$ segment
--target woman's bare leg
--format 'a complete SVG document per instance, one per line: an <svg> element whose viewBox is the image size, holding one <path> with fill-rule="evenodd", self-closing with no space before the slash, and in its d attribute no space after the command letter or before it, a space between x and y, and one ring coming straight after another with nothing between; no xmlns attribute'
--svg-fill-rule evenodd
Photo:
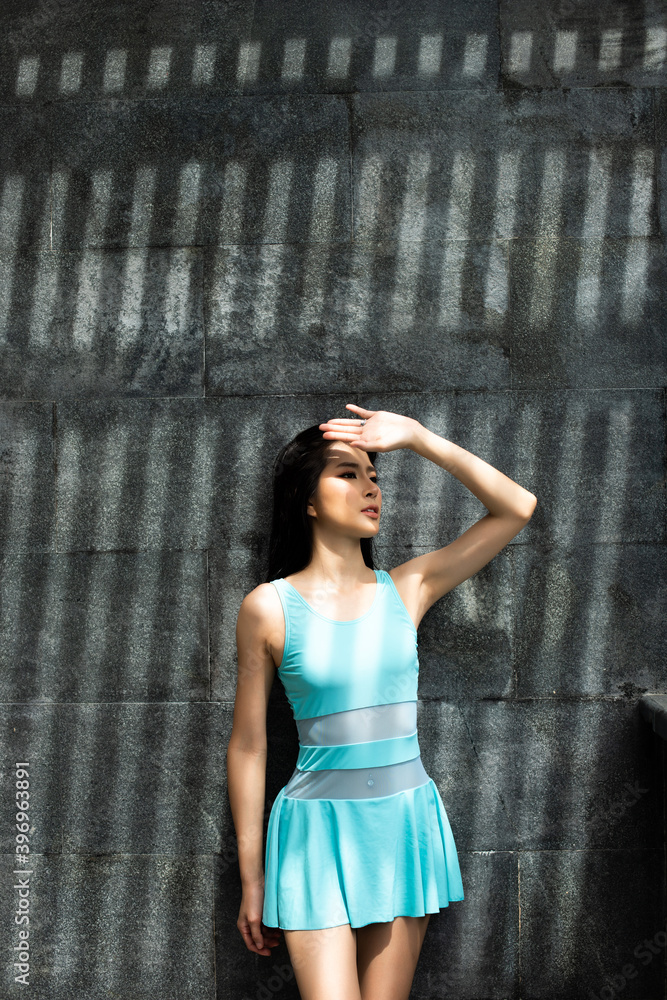
<svg viewBox="0 0 667 1000"><path fill-rule="evenodd" d="M357 970L357 957L356 930L348 924L317 930L282 930L294 971L301 1000L361 1000Z"/></svg>
<svg viewBox="0 0 667 1000"><path fill-rule="evenodd" d="M419 917L398 916L391 922L373 923L356 929L357 939L357 956L358 976L362 1000L408 1000L430 915Z"/></svg>

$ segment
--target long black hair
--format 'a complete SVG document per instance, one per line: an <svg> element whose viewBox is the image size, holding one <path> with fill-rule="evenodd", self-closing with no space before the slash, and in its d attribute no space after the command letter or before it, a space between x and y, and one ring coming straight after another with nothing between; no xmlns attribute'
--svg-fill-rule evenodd
<svg viewBox="0 0 667 1000"><path fill-rule="evenodd" d="M312 425L298 434L280 450L274 462L272 477L273 498L271 527L268 551L268 566L265 582L284 577L304 569L311 561L313 540L312 519L306 512L308 502L316 490L320 476L326 467L327 449L337 440L324 438L318 425ZM365 564L374 569L372 538L360 538L360 545ZM377 453L368 451L368 457L373 464Z"/></svg>

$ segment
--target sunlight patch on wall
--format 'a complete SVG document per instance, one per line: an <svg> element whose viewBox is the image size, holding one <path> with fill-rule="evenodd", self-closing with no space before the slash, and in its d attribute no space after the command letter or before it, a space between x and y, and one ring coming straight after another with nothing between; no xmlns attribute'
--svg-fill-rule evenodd
<svg viewBox="0 0 667 1000"><path fill-rule="evenodd" d="M0 204L0 249L17 246L19 229L22 211L25 186L25 180L22 174L7 174L4 179Z"/></svg>
<svg viewBox="0 0 667 1000"><path fill-rule="evenodd" d="M238 313L236 307L236 291L248 260L241 245L214 248L212 272L212 283L213 293L210 297L210 321L216 332L216 336L223 342L230 341L233 333L240 339L241 334L237 332Z"/></svg>
<svg viewBox="0 0 667 1000"><path fill-rule="evenodd" d="M72 51L63 54L61 66L61 74L59 84L59 91L62 93L73 93L81 89L82 74L84 55L82 52L76 52Z"/></svg>
<svg viewBox="0 0 667 1000"><path fill-rule="evenodd" d="M647 236L651 234L650 216L652 205L653 188L654 154L652 149L645 147L636 149L634 154L631 203L628 224L628 231L633 235L642 235Z"/></svg>
<svg viewBox="0 0 667 1000"><path fill-rule="evenodd" d="M397 41L396 37L390 36L383 36L376 39L372 71L373 77L378 78L388 77L395 73L397 46Z"/></svg>
<svg viewBox="0 0 667 1000"><path fill-rule="evenodd" d="M610 29L602 31L598 67L600 71L609 71L617 69L621 63L623 32L618 29Z"/></svg>
<svg viewBox="0 0 667 1000"><path fill-rule="evenodd" d="M646 35L643 68L647 71L655 72L659 71L664 67L667 56L667 28L661 26L647 27Z"/></svg>
<svg viewBox="0 0 667 1000"><path fill-rule="evenodd" d="M28 336L28 341L36 346L52 346L46 341L50 324L48 319L54 315L55 298L58 284L57 279L57 270L53 265L53 256L48 253L39 253L37 257L37 266L32 288L32 299L29 318L27 322ZM50 233L51 219L51 204L48 200L44 206L42 225L42 233ZM42 327L42 317L47 317L47 321Z"/></svg>
<svg viewBox="0 0 667 1000"><path fill-rule="evenodd" d="M284 82L302 80L304 77L306 50L306 38L299 38L285 40L281 77Z"/></svg>
<svg viewBox="0 0 667 1000"><path fill-rule="evenodd" d="M268 189L263 224L264 233L269 238L266 242L285 242L291 195L294 164L292 160L284 159L276 159L270 164Z"/></svg>
<svg viewBox="0 0 667 1000"><path fill-rule="evenodd" d="M628 399L615 401L609 408L606 441L601 428L597 447L604 460L604 467L596 494L597 501L590 540L592 544L587 601L582 609L583 641L579 662L581 667L580 682L582 691L587 694L597 694L613 631L611 624L613 614L611 588L618 579L619 542L623 540L623 525L627 503L633 412L633 403Z"/></svg>
<svg viewBox="0 0 667 1000"><path fill-rule="evenodd" d="M193 245L196 241L198 223L201 204L200 190L201 186L202 166L197 160L191 160L183 165L180 170L178 184L178 190L173 227L173 236L174 246Z"/></svg>
<svg viewBox="0 0 667 1000"><path fill-rule="evenodd" d="M186 247L179 247L170 249L170 265L166 283L164 299L164 331L176 341L183 336L186 330L189 313L190 294L192 271L195 261L195 255Z"/></svg>
<svg viewBox="0 0 667 1000"><path fill-rule="evenodd" d="M256 82L258 78L261 52L261 43L258 41L249 41L240 43L239 50L239 55L237 71L237 83L241 85L248 83Z"/></svg>
<svg viewBox="0 0 667 1000"><path fill-rule="evenodd" d="M648 247L645 239L627 241L626 258L621 296L621 321L628 325L636 325L642 320L648 274Z"/></svg>
<svg viewBox="0 0 667 1000"><path fill-rule="evenodd" d="M536 248L531 286L530 323L534 326L545 326L551 321L559 245L558 241L547 237L560 235L561 225L561 209L566 159L564 151L556 149L545 149L544 162L536 232L536 236L543 237Z"/></svg>
<svg viewBox="0 0 667 1000"><path fill-rule="evenodd" d="M3 476L3 516L2 523L3 555L14 550L24 553L30 546L29 533L35 526L30 516L26 516L26 511L32 512L36 491L41 483L40 462L44 460L39 454L40 436L34 432L23 436L18 447L20 454L19 465L27 474L13 474L12 457L7 461L8 476ZM3 612L12 606L16 607L22 594L26 594L27 582L10 573L7 578L16 580L16 591L3 587ZM3 657L11 657L22 636L19 627L3 628ZM8 453L12 456L12 445L8 444L4 434L8 429L3 413L2 430L3 447L8 445ZM4 558L0 563L0 571L4 570ZM28 568L29 560L21 561Z"/></svg>
<svg viewBox="0 0 667 1000"><path fill-rule="evenodd" d="M277 305L283 285L283 259L288 248L282 241L275 245L265 244L259 248L256 276L256 290L253 300L253 316L252 335L254 344L260 346L270 339L276 327L278 314Z"/></svg>
<svg viewBox="0 0 667 1000"><path fill-rule="evenodd" d="M236 160L230 160L225 164L223 196L219 219L219 232L224 233L224 243L235 243L240 241L242 234L245 195L248 178L248 169L246 165Z"/></svg>
<svg viewBox="0 0 667 1000"><path fill-rule="evenodd" d="M216 43L196 44L194 51L191 81L193 86L203 86L212 84L214 79L214 72L217 46Z"/></svg>
<svg viewBox="0 0 667 1000"><path fill-rule="evenodd" d="M427 199L432 155L427 151L416 150L410 155L406 168L406 182L401 213L395 261L395 280L390 306L390 328L394 331L407 331L414 323L419 274L419 259L426 249L423 242L427 221Z"/></svg>
<svg viewBox="0 0 667 1000"><path fill-rule="evenodd" d="M400 214L398 233L398 241L423 240L426 223L426 203L431 163L431 155L429 151L414 150L410 155L406 164L405 177L405 186Z"/></svg>
<svg viewBox="0 0 667 1000"><path fill-rule="evenodd" d="M364 228L369 234L370 238L377 227L379 215L380 200L382 193L382 172L383 162L380 156L376 154L365 157L361 165L360 171L359 194L359 217L364 220Z"/></svg>
<svg viewBox="0 0 667 1000"><path fill-rule="evenodd" d="M40 58L37 54L33 56L24 56L20 58L18 65L16 88L16 96L32 96L35 92L37 84L40 62Z"/></svg>
<svg viewBox="0 0 667 1000"><path fill-rule="evenodd" d="M48 232L48 244L51 249L59 248L63 238L64 224L64 215L66 207L70 179L69 170L56 168L52 171L51 180L51 194L48 216L45 211L44 225Z"/></svg>
<svg viewBox="0 0 667 1000"><path fill-rule="evenodd" d="M514 235L521 155L520 150L511 150L499 153L496 193L496 201L492 234L493 238L510 239ZM484 298L484 307L503 314L507 311L508 290L507 286L508 276L508 268L504 266L503 255L507 254L507 248L494 243L490 248L485 279Z"/></svg>
<svg viewBox="0 0 667 1000"><path fill-rule="evenodd" d="M240 243L242 233L245 196L248 179L248 167L237 160L228 160L225 166L224 186L218 226L218 230L223 236L225 243L236 244L216 251L213 260L213 286L216 290L216 294L212 296L212 308L216 317L216 330L223 340L231 334L236 321L236 289L247 266L247 257Z"/></svg>
<svg viewBox="0 0 667 1000"><path fill-rule="evenodd" d="M582 232L584 238L606 235L606 229L609 191L611 179L612 156L610 149L590 149L589 154L589 168L587 194L587 201Z"/></svg>
<svg viewBox="0 0 667 1000"><path fill-rule="evenodd" d="M63 613L63 595L70 595L76 586L77 560L61 558L55 539L55 551L44 563L45 574L42 581L39 613L43 622L50 624L39 629L34 652L34 667L32 675L34 679L34 690L40 692L48 687L52 666L64 656L65 635L69 625L69 616ZM46 725L46 733L41 731L41 738L47 740L46 745L53 745L55 735L52 731L56 715L50 712L39 725ZM85 646L97 647L98 633L92 633L86 628L82 633L85 637ZM20 585L19 592L27 603L30 590L24 582ZM83 671L77 671L77 688L83 686ZM111 602L107 599L104 603L110 610ZM82 656L79 662L89 664ZM5 656L9 652L3 642ZM11 630L21 635L19 628Z"/></svg>
<svg viewBox="0 0 667 1000"><path fill-rule="evenodd" d="M491 236L501 238L513 238L516 212L516 202L519 185L519 173L521 158L521 152L517 149L500 153L498 159L498 168L496 192L496 205Z"/></svg>
<svg viewBox="0 0 667 1000"><path fill-rule="evenodd" d="M577 38L577 32L559 30L556 32L554 52L554 71L558 72L562 70L569 71L574 69L576 60Z"/></svg>
<svg viewBox="0 0 667 1000"><path fill-rule="evenodd" d="M372 268L369 264L369 252L372 260L372 252L353 239L352 246L352 258L350 264L350 276L346 283L345 308L345 324L342 332L344 337L356 337L366 329L372 296ZM373 241L377 236L382 193L382 175L384 164L382 157L377 154L370 154L362 160L359 170L359 180L358 195L359 215L364 221L364 241Z"/></svg>
<svg viewBox="0 0 667 1000"><path fill-rule="evenodd" d="M421 36L419 46L417 61L417 73L423 77L434 77L440 74L442 51L442 34L432 35Z"/></svg>
<svg viewBox="0 0 667 1000"><path fill-rule="evenodd" d="M575 303L575 316L580 325L591 327L595 325L599 311L602 247L602 241L596 240L584 243L580 246L579 267Z"/></svg>
<svg viewBox="0 0 667 1000"><path fill-rule="evenodd" d="M129 344L140 341L142 323L142 310L146 287L147 248L136 249L127 249L124 253L121 297L119 306L117 327L123 330L124 343Z"/></svg>
<svg viewBox="0 0 667 1000"><path fill-rule="evenodd" d="M648 267L648 245L644 239L627 241L626 258L621 296L621 317L623 322L630 325L636 325L642 318L647 289ZM653 185L654 153L652 149L645 147L635 149L633 168L632 191L628 223L628 231L635 236L648 236L651 232L651 214L653 203Z"/></svg>
<svg viewBox="0 0 667 1000"><path fill-rule="evenodd" d="M482 77L486 66L488 43L488 37L484 34L473 34L466 35L466 40L462 71L462 75L467 78L478 78Z"/></svg>
<svg viewBox="0 0 667 1000"><path fill-rule="evenodd" d="M176 210L173 223L169 271L167 277L164 298L164 331L176 340L187 330L187 322L189 314L190 292L195 255L187 249L196 242L201 206L200 190L201 186L202 166L197 160L190 160L180 169Z"/></svg>
<svg viewBox="0 0 667 1000"><path fill-rule="evenodd" d="M124 331L124 339L128 344L140 339L142 323L142 310L146 287L147 252L144 248L126 250L123 259L123 272L121 282L121 291L117 326ZM153 212L153 202L156 180L156 168L151 166L142 166L137 169L135 174L128 241L130 247L149 242Z"/></svg>
<svg viewBox="0 0 667 1000"><path fill-rule="evenodd" d="M95 232L103 234L105 229L110 207L113 182L113 174L111 170L95 171L91 178L91 190L88 215L84 237L84 248L78 267L78 285L75 295L75 311L71 337L73 346L83 350L92 348L99 315L99 303L104 290L103 277L104 253L88 249L89 244L93 241Z"/></svg>
<svg viewBox="0 0 667 1000"><path fill-rule="evenodd" d="M144 444L143 453L145 460L141 473L144 484L150 484L150 500L144 493L139 518L138 535L144 545L159 550L164 543L163 537L167 512L166 505L169 495L169 480L172 469L169 456L164 453L163 424L155 410L151 415L151 424ZM189 456L181 455L180 462L187 462ZM128 455L130 465L133 459ZM166 314L165 319L171 318Z"/></svg>
<svg viewBox="0 0 667 1000"><path fill-rule="evenodd" d="M510 44L509 63L509 68L512 73L524 73L528 72L530 68L533 38L533 33L530 31L517 31L512 33Z"/></svg>
<svg viewBox="0 0 667 1000"><path fill-rule="evenodd" d="M456 329L460 323L462 308L462 274L467 254L467 246L465 242L458 240L453 240L446 245L443 260L440 299L439 322L444 328Z"/></svg>
<svg viewBox="0 0 667 1000"><path fill-rule="evenodd" d="M17 245L23 205L25 182L23 175L7 175L4 180L0 205L0 258L4 257L4 260L0 259L0 341L6 339L7 327L16 271L15 253L6 253L9 248L14 249Z"/></svg>
<svg viewBox="0 0 667 1000"><path fill-rule="evenodd" d="M467 239L469 234L469 225L472 200L473 183L476 167L474 156L471 150L459 150L455 151L452 166L452 176L449 201L447 210L446 239Z"/></svg>
<svg viewBox="0 0 667 1000"><path fill-rule="evenodd" d="M135 246L142 243L148 243L150 239L156 179L156 167L144 165L137 168L135 174L128 240L129 246Z"/></svg>
<svg viewBox="0 0 667 1000"><path fill-rule="evenodd" d="M127 65L127 53L125 49L109 49L104 64L104 80L102 84L102 88L105 93L116 93L124 88L125 84L125 72Z"/></svg>
<svg viewBox="0 0 667 1000"><path fill-rule="evenodd" d="M349 76L351 60L352 46L350 37L333 37L330 42L326 75L331 79L344 79Z"/></svg>
<svg viewBox="0 0 667 1000"><path fill-rule="evenodd" d="M450 242L445 246L440 293L439 321L444 327L455 328L460 320L462 301L462 272L467 250L466 244L462 240L467 240L472 199L475 170L475 160L469 151L456 150L452 166L452 177L446 227L446 239Z"/></svg>
<svg viewBox="0 0 667 1000"><path fill-rule="evenodd" d="M257 289L254 301L255 310L254 315L253 335L258 343L264 341L276 325L277 305L283 283L282 257L286 254L285 237L291 196L294 171L294 164L292 160L283 159L274 161L270 167L269 181L265 215L263 222L263 232L266 244L277 244L277 246L268 245L262 246L259 252L259 264Z"/></svg>
<svg viewBox="0 0 667 1000"><path fill-rule="evenodd" d="M81 463L82 441L80 431L71 423L60 421L58 429L56 495L60 498L63 479L72 497L81 497ZM60 552L70 552L74 550L73 534L76 528L76 518L70 509L69 516L62 514L62 501L60 501L55 544ZM103 474L108 471L107 462L102 462L101 467ZM109 499L105 495L105 507Z"/></svg>
<svg viewBox="0 0 667 1000"><path fill-rule="evenodd" d="M324 309L324 292L327 281L323 268L327 253L322 254L322 244L327 248L333 231L339 168L337 161L331 157L323 157L316 163L313 184L312 209L309 230L308 246L303 261L303 289L300 297L301 309L297 325L303 334L312 324L321 323Z"/></svg>
<svg viewBox="0 0 667 1000"><path fill-rule="evenodd" d="M575 302L575 317L582 326L593 327L598 320L601 289L601 269L603 242L606 230L612 157L609 149L591 149L589 153L589 167L587 201L582 231L583 242L580 248L579 269Z"/></svg>
<svg viewBox="0 0 667 1000"><path fill-rule="evenodd" d="M104 93L118 92L123 90L125 83L125 79L127 59L127 51L124 49L117 48L108 50L105 61L103 84L103 89Z"/></svg>
<svg viewBox="0 0 667 1000"><path fill-rule="evenodd" d="M493 242L490 246L487 260L483 302L485 310L494 312L501 316L507 314L509 293L508 282L509 265L507 261L508 247L506 243Z"/></svg>
<svg viewBox="0 0 667 1000"><path fill-rule="evenodd" d="M146 87L150 90L155 90L164 88L168 84L172 53L172 46L158 46L151 49L149 57L148 67L146 81Z"/></svg>

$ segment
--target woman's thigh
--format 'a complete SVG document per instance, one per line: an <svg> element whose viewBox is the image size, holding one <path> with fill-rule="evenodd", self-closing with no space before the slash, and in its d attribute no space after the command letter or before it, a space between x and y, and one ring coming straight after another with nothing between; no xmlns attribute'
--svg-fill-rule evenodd
<svg viewBox="0 0 667 1000"><path fill-rule="evenodd" d="M362 1000L408 1000L430 915L419 917L397 916L392 922L376 923L356 928L358 977Z"/></svg>
<svg viewBox="0 0 667 1000"><path fill-rule="evenodd" d="M302 1000L361 1000L356 963L357 956L356 931L348 923L334 927L317 930L282 930Z"/></svg>

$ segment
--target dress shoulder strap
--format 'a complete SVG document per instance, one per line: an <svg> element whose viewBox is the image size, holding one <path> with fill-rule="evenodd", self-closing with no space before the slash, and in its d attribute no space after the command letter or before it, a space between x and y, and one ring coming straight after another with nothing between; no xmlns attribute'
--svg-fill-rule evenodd
<svg viewBox="0 0 667 1000"><path fill-rule="evenodd" d="M399 613L405 624L414 635L416 640L417 632L414 623L399 593L393 580L388 571L381 571L386 585L387 591L393 600L394 607Z"/></svg>
<svg viewBox="0 0 667 1000"><path fill-rule="evenodd" d="M285 626L285 638L282 658L281 659L281 664L285 663L291 638L291 632L290 617L288 609L287 589L285 585L285 581L281 578L270 581L277 591L280 599L283 611Z"/></svg>

